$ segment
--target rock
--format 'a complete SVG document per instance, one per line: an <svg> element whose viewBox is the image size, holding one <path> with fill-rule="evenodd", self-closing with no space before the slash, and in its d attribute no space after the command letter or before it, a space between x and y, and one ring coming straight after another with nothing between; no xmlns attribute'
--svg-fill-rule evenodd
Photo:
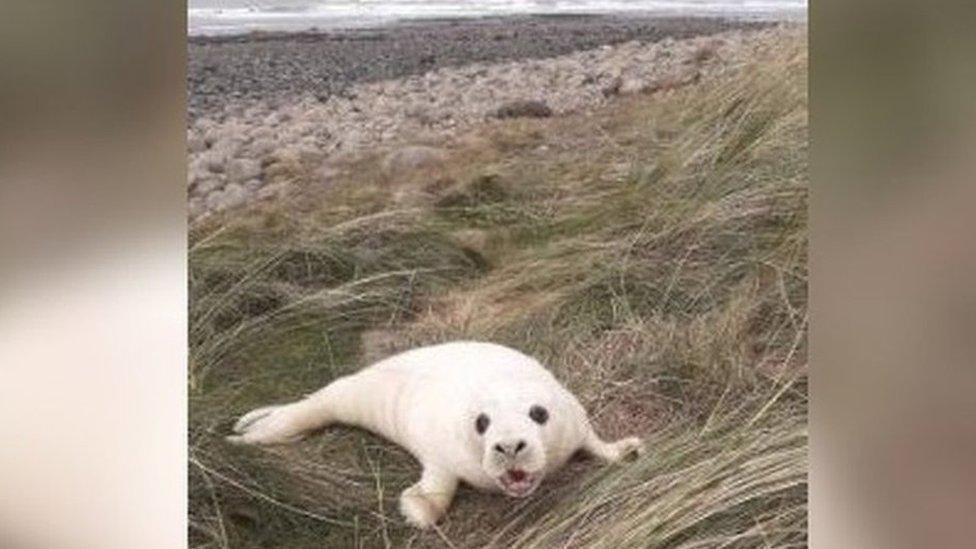
<svg viewBox="0 0 976 549"><path fill-rule="evenodd" d="M254 157L263 157L270 154L274 150L275 144L274 140L270 138L257 138L251 143L250 148Z"/></svg>
<svg viewBox="0 0 976 549"><path fill-rule="evenodd" d="M316 128L314 124L307 122L301 122L292 126L292 130L302 137L312 135Z"/></svg>
<svg viewBox="0 0 976 549"><path fill-rule="evenodd" d="M223 186L223 181L218 177L210 175L212 176L207 177L196 182L193 189L194 193L199 196L206 196L219 189Z"/></svg>
<svg viewBox="0 0 976 549"><path fill-rule="evenodd" d="M494 116L502 119L507 118L526 117L539 118L550 117L553 113L551 109L545 101L533 100L525 100L521 101L515 101L504 104L494 112Z"/></svg>
<svg viewBox="0 0 976 549"><path fill-rule="evenodd" d="M187 137L187 148L190 153L198 153L202 152L206 150L208 146L205 139L199 135L192 135Z"/></svg>
<svg viewBox="0 0 976 549"><path fill-rule="evenodd" d="M198 197L194 197L189 199L188 204L188 214L190 218L196 218L205 211L205 203L203 199Z"/></svg>
<svg viewBox="0 0 976 549"><path fill-rule="evenodd" d="M261 188L263 184L261 180L257 179L251 179L246 181L243 185L245 189L249 193L255 193Z"/></svg>
<svg viewBox="0 0 976 549"><path fill-rule="evenodd" d="M284 183L276 183L262 187L257 193L257 198L261 200L265 200L274 198L283 194L288 186Z"/></svg>
<svg viewBox="0 0 976 549"><path fill-rule="evenodd" d="M221 190L217 190L207 195L204 199L207 211L217 211L221 209L222 203L222 194L223 194Z"/></svg>
<svg viewBox="0 0 976 549"><path fill-rule="evenodd" d="M229 147L228 151L232 153L235 152L235 148L241 143L247 140L250 128L247 123L241 120L233 119L219 126L215 133L217 142Z"/></svg>
<svg viewBox="0 0 976 549"><path fill-rule="evenodd" d="M194 126L196 127L198 131L205 132L212 130L216 125L214 121L208 117L200 117L194 122Z"/></svg>
<svg viewBox="0 0 976 549"><path fill-rule="evenodd" d="M230 181L241 182L261 177L261 164L259 160L239 158L230 161L227 165L227 176Z"/></svg>
<svg viewBox="0 0 976 549"><path fill-rule="evenodd" d="M601 89L601 92L603 96L608 98L619 94L622 86L623 82L622 78L618 76L613 78L608 84Z"/></svg>
<svg viewBox="0 0 976 549"><path fill-rule="evenodd" d="M205 164L210 172L215 173L224 173L226 169L226 165L229 160L234 157L240 146L239 139L225 139L214 142L209 149L197 155Z"/></svg>
<svg viewBox="0 0 976 549"><path fill-rule="evenodd" d="M236 183L231 183L223 190L214 191L207 196L206 203L208 209L215 211L221 211L241 205L247 200L248 194L244 187Z"/></svg>
<svg viewBox="0 0 976 549"><path fill-rule="evenodd" d="M433 116L429 107L422 105L416 105L409 108L404 111L405 114L408 118L416 120L420 125L428 126L435 122L435 116Z"/></svg>
<svg viewBox="0 0 976 549"><path fill-rule="evenodd" d="M297 148L299 161L302 165L311 166L321 163L324 158L324 154L318 145L313 140L301 142Z"/></svg>
<svg viewBox="0 0 976 549"><path fill-rule="evenodd" d="M225 170L225 165L227 158L226 154L219 150L210 150L201 154L199 157L204 167L211 173L223 173Z"/></svg>
<svg viewBox="0 0 976 549"><path fill-rule="evenodd" d="M198 118L194 124L197 134L201 136L204 141L206 146L208 146L216 140L217 123L211 119L206 117Z"/></svg>
<svg viewBox="0 0 976 549"><path fill-rule="evenodd" d="M207 164L203 159L197 158L192 158L189 162L188 166L187 179L188 182L191 187L201 180L211 176L211 173L207 166Z"/></svg>
<svg viewBox="0 0 976 549"><path fill-rule="evenodd" d="M393 175L405 171L415 170L423 168L427 169L439 166L445 161L447 155L443 149L428 146L414 145L400 148L388 154L383 162L383 168L386 173Z"/></svg>
<svg viewBox="0 0 976 549"><path fill-rule="evenodd" d="M254 130L250 134L252 138L252 143L258 140L269 139L274 139L274 132L270 128L264 127L259 127Z"/></svg>

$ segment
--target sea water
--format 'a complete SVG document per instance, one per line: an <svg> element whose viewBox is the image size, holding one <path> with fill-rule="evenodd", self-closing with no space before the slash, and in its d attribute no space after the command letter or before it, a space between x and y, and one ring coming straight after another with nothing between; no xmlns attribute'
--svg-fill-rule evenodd
<svg viewBox="0 0 976 549"><path fill-rule="evenodd" d="M805 17L808 0L453 0L229 0L188 0L188 32L192 35L236 34L259 30L268 31L297 31L317 29L369 27L407 20L538 14L568 14L645 13L651 15L700 15L772 19L793 19Z"/></svg>

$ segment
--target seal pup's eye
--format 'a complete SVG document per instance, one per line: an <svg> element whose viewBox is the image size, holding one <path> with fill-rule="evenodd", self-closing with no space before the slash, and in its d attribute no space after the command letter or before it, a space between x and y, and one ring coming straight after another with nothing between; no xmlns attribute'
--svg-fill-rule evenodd
<svg viewBox="0 0 976 549"><path fill-rule="evenodd" d="M478 434L484 434L490 424L490 420L488 416L483 413L476 418L475 427Z"/></svg>
<svg viewBox="0 0 976 549"><path fill-rule="evenodd" d="M548 420L549 414L547 410L543 406L535 405L530 408L529 413L530 418L534 421L539 424L544 424Z"/></svg>

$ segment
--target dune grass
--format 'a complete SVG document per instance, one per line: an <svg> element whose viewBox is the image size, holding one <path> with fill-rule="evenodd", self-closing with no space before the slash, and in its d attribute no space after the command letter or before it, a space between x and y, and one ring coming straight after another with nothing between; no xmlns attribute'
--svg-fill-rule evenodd
<svg viewBox="0 0 976 549"><path fill-rule="evenodd" d="M370 157L351 165L337 185L190 228L190 538L192 547L793 547L806 545L807 121L805 31L788 29L769 32L767 42L726 73L680 89L621 99L596 114L503 122L453 143L446 165L394 177L380 172ZM235 417L258 405L293 400L398 349L464 337L512 345L543 360L579 397L607 437L637 434L648 438L648 453L625 467L603 467L585 459L575 460L526 501L463 489L437 531L419 533L407 527L396 511L396 497L420 472L406 452L367 433L338 427L287 448L239 448L222 441Z"/></svg>

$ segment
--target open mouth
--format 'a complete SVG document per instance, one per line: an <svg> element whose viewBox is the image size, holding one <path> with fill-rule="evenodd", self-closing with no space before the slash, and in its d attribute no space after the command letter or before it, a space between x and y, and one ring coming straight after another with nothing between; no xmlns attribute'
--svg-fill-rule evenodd
<svg viewBox="0 0 976 549"><path fill-rule="evenodd" d="M522 497L529 495L535 489L538 480L538 476L519 469L509 469L498 479L504 491L511 496Z"/></svg>

